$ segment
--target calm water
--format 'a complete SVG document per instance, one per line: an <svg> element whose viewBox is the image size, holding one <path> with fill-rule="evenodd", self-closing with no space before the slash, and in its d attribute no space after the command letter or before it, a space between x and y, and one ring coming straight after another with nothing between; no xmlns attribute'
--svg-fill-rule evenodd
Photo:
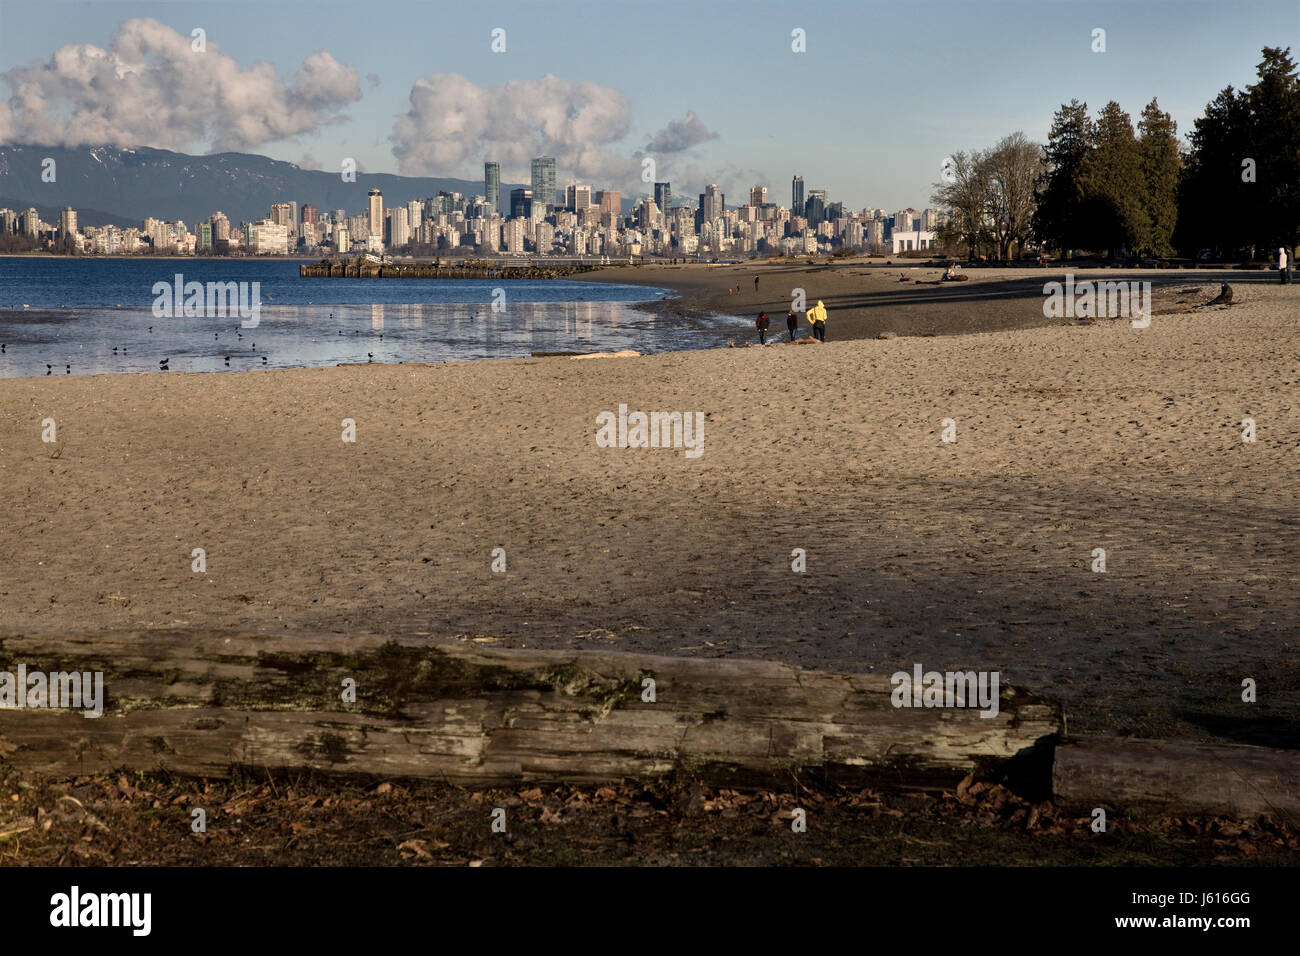
<svg viewBox="0 0 1300 956"><path fill-rule="evenodd" d="M297 260L148 260L0 257L0 378L50 374L92 374L156 371L165 356L171 371L213 371L316 366L347 362L433 362L526 356L535 351L599 351L623 349L652 352L719 346L748 328L749 319L721 316L708 320L666 318L630 308L629 303L658 299L667 291L635 286L565 281L299 279ZM237 312L226 318L156 318L152 312L155 282L173 283L177 272L188 282L260 282L261 312L258 328L241 328ZM491 311L494 288L506 290L505 311Z"/></svg>

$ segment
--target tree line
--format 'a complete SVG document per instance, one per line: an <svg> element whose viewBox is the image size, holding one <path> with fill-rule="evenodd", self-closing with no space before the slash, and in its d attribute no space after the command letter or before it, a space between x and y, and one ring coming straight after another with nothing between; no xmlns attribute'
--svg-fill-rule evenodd
<svg viewBox="0 0 1300 956"><path fill-rule="evenodd" d="M1108 102L1093 119L1086 104L1073 100L1056 111L1046 144L1033 143L1021 133L1010 134L988 150L957 153L949 160L930 200L952 212L939 237L945 244L962 247L972 259L983 254L1006 261L1031 246L1067 254L1085 250L1112 258L1125 254L1141 257L1195 256L1202 248L1224 257L1295 246L1300 239L1300 77L1288 49L1264 48L1256 83L1239 91L1229 86L1218 95L1195 122L1185 149L1179 142L1176 124L1154 98L1142 109L1137 125L1116 101Z"/></svg>

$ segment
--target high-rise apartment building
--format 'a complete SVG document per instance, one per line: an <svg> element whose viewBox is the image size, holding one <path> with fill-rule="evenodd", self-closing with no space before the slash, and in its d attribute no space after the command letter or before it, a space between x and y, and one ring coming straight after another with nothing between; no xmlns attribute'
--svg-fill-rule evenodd
<svg viewBox="0 0 1300 956"><path fill-rule="evenodd" d="M391 249L396 249L406 245L410 242L410 224L408 208L404 206L395 206L388 210L386 216L388 228L386 238L387 244Z"/></svg>
<svg viewBox="0 0 1300 956"><path fill-rule="evenodd" d="M384 210L381 190L373 188L368 191L368 221L369 235L382 237L384 233Z"/></svg>
<svg viewBox="0 0 1300 956"><path fill-rule="evenodd" d="M492 212L500 213L500 166L498 162L489 161L484 164L485 199Z"/></svg>
<svg viewBox="0 0 1300 956"><path fill-rule="evenodd" d="M750 189L750 205L756 207L763 205L767 202L767 187L755 185Z"/></svg>
<svg viewBox="0 0 1300 956"><path fill-rule="evenodd" d="M301 222L306 223L319 223L319 214L317 208L311 204L306 204L302 207L301 214Z"/></svg>
<svg viewBox="0 0 1300 956"><path fill-rule="evenodd" d="M77 212L70 207L64 207L60 213L58 234L58 238L62 240L67 237L71 236L75 237L78 231L77 222Z"/></svg>
<svg viewBox="0 0 1300 956"><path fill-rule="evenodd" d="M805 207L804 184L803 176L795 175L792 180L792 188L791 211L793 215L802 215Z"/></svg>
<svg viewBox="0 0 1300 956"><path fill-rule="evenodd" d="M270 208L270 221L278 225L286 227L286 231L292 228L293 220L293 204L286 202L273 203Z"/></svg>

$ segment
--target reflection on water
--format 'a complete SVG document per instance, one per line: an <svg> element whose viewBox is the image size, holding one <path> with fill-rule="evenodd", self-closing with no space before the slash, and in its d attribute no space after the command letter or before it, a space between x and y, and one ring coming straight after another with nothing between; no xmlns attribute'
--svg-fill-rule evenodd
<svg viewBox="0 0 1300 956"><path fill-rule="evenodd" d="M91 374L157 371L164 357L171 371L186 372L298 367L367 362L439 362L527 356L534 352L583 352L627 349L648 352L715 347L743 336L749 320L725 316L704 320L650 314L618 301L584 301L508 303L502 312L493 312L490 301L465 303L310 305L263 305L259 327L242 329L238 317L212 319L185 317L159 319L143 308L0 309L0 377L70 374Z"/></svg>

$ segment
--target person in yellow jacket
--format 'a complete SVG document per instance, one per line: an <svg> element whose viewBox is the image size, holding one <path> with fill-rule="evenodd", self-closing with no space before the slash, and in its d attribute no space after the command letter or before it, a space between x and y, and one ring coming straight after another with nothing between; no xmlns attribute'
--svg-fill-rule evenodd
<svg viewBox="0 0 1300 956"><path fill-rule="evenodd" d="M818 300L815 307L807 311L806 316L812 327L812 333L815 338L821 342L825 342L825 332L827 315L827 311L822 301Z"/></svg>

